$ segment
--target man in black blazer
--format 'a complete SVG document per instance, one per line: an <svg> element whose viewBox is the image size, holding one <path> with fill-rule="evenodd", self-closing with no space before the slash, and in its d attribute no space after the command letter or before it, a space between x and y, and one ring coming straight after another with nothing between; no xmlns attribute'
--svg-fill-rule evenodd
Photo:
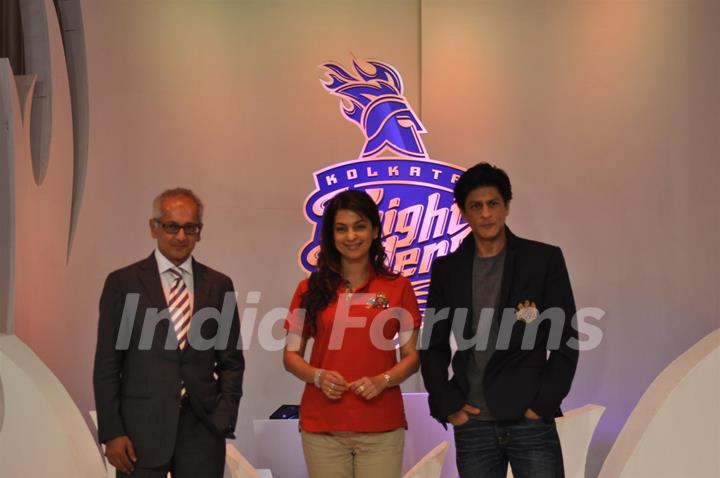
<svg viewBox="0 0 720 478"><path fill-rule="evenodd" d="M106 444L106 455L119 476L164 478L169 471L173 477L223 477L225 455L225 438L233 438L242 388L244 360L239 342L239 323L233 285L230 278L194 260L191 255L201 233L203 206L199 198L187 189L177 188L161 193L153 202L153 217L149 220L150 232L158 246L148 258L113 272L107 277L100 301L100 312L93 378L98 424L99 442Z"/></svg>
<svg viewBox="0 0 720 478"><path fill-rule="evenodd" d="M515 477L555 478L564 476L562 454L554 420L559 415L561 402L569 391L578 360L578 344L574 300L562 252L560 248L514 236L505 224L512 194L509 178L503 170L481 162L468 170L459 178L454 191L455 199L472 231L456 251L433 261L421 352L421 371L428 392L431 415L445 426L449 421L454 427L458 470L462 478L505 478L509 461ZM456 340L457 350L453 356L450 344L451 333ZM449 378L448 367L452 362L453 377Z"/></svg>

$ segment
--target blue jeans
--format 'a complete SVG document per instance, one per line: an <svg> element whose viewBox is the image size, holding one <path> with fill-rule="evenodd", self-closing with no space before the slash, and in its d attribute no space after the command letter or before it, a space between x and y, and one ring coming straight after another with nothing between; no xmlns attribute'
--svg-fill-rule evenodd
<svg viewBox="0 0 720 478"><path fill-rule="evenodd" d="M515 478L564 478L564 472L561 448L554 420L532 420L524 418L516 421L482 421L474 419L454 428L457 468L461 478L506 478L508 462Z"/></svg>

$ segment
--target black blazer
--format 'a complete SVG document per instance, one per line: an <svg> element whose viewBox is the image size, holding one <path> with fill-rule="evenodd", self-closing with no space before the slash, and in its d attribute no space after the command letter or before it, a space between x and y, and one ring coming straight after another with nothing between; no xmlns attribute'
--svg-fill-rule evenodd
<svg viewBox="0 0 720 478"><path fill-rule="evenodd" d="M551 328L551 320L537 320L529 324L516 319L513 313L505 314L512 329L508 348L494 352L485 369L483 384L487 403L493 416L499 420L510 420L522 418L528 407L545 419L560 415L560 403L569 391L578 360L576 310L567 270L560 248L516 237L506 226L506 253L499 305L493 320L500 322L505 308L515 309L519 302L527 300L535 303L540 314L550 308L561 308L566 319L561 325L554 326L556 331L561 330L560 346L546 357ZM421 354L421 371L429 396L430 414L444 424L449 415L461 409L467 402L469 387L467 379L467 363L472 357L472 349L456 352L452 358L453 377L449 380L448 367L451 362L450 334L467 339L474 335L472 328L472 272L475 249L474 239L471 233L456 251L433 262L427 305L426 319L435 311L448 308L448 318L432 324L428 319L424 327ZM453 314L464 307L469 311L464 328L451 326ZM538 335L529 348L522 346L524 331L535 327ZM575 347L567 346L569 340Z"/></svg>
<svg viewBox="0 0 720 478"><path fill-rule="evenodd" d="M219 343L218 320L199 321L202 338L210 339L210 346L197 351L190 343L181 351L176 346L166 351L165 343L169 332L175 343L174 332L168 319L161 320L154 326L150 320L145 335L153 338L146 348L140 345L147 309L165 310L167 306L154 254L146 259L111 273L106 280L100 301L98 334L93 376L94 389L98 420L99 442L104 443L117 436L128 435L132 441L138 456L138 467L160 466L169 461L174 448L180 409L181 381L185 386L193 413L215 433L232 439L237 417L245 365L242 350L238 345L239 323L236 304L232 295L232 314L228 314L229 339L227 345ZM207 307L221 309L226 293L234 291L232 279L193 260L194 300L194 313ZM127 294L137 293L137 311L132 321L122 320ZM120 328L129 339L126 350L115 350Z"/></svg>

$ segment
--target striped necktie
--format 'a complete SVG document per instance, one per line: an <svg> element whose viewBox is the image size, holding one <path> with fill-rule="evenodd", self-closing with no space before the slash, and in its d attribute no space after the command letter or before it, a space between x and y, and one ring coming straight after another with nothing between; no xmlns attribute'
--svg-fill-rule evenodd
<svg viewBox="0 0 720 478"><path fill-rule="evenodd" d="M183 279L181 270L178 268L169 269L174 278L174 282L172 283L169 295L168 307L171 314L171 321L173 325L180 349L183 350L187 343L187 336L192 315L190 294Z"/></svg>

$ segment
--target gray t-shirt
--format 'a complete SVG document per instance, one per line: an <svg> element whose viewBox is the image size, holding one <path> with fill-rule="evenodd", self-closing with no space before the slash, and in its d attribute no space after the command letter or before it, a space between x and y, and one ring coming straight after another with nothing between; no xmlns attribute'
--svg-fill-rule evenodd
<svg viewBox="0 0 720 478"><path fill-rule="evenodd" d="M472 291L473 323L473 330L476 334L477 340L473 353L468 355L468 379L470 387L469 396L470 404L479 408L482 412L473 418L483 420L489 420L493 419L486 402L483 387L483 378L486 366L495 350L495 346L497 341L498 325L493 319L494 312L498 305L505 260L505 248L500 253L492 257L482 257L475 255L473 265Z"/></svg>

